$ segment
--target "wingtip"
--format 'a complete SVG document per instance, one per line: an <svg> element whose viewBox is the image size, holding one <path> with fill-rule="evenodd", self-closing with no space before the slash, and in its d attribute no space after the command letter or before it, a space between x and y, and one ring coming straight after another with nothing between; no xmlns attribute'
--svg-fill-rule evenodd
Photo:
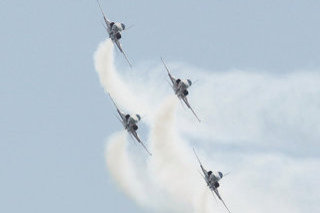
<svg viewBox="0 0 320 213"><path fill-rule="evenodd" d="M151 156L152 156L152 153L144 146L143 146L148 154Z"/></svg>
<svg viewBox="0 0 320 213"><path fill-rule="evenodd" d="M102 9L101 4L99 0L97 0L97 2L101 12L103 13L101 14L104 14Z"/></svg>
<svg viewBox="0 0 320 213"><path fill-rule="evenodd" d="M131 63L128 58L126 54L122 49L122 51L120 50L124 56L128 64L131 69L133 68Z"/></svg>
<svg viewBox="0 0 320 213"><path fill-rule="evenodd" d="M166 63L164 61L163 57L160 57L161 60L166 69L168 69Z"/></svg>
<svg viewBox="0 0 320 213"><path fill-rule="evenodd" d="M193 151L197 159L199 160L198 156L193 146Z"/></svg>

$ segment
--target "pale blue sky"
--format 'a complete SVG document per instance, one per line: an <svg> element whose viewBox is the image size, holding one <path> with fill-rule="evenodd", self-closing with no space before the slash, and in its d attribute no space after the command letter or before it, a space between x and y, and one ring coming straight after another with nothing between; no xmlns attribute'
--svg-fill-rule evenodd
<svg viewBox="0 0 320 213"><path fill-rule="evenodd" d="M28 1L0 0L0 121L0 212L142 212L132 201L128 199L113 185L106 169L104 155L104 139L111 133L119 129L121 125L114 125L113 109L103 92L93 65L93 54L99 42L105 39L106 34L101 24L102 19L96 1L82 0ZM319 68L320 62L319 21L320 2L315 0L301 1L296 0L266 1L221 1L153 1L143 0L127 1L123 0L101 1L108 18L124 22L127 26L135 25L123 35L123 46L134 65L143 61L159 61L159 56L164 56L172 61L180 61L212 71L222 71L235 68L276 72L287 72L303 69L313 70ZM116 58L118 66L127 67L125 60L118 54Z"/></svg>

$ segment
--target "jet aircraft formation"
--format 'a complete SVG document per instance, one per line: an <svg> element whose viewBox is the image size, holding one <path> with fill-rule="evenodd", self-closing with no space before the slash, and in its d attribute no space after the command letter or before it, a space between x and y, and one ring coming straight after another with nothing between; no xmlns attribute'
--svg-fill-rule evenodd
<svg viewBox="0 0 320 213"><path fill-rule="evenodd" d="M182 79L173 77L168 67L165 63L161 57L161 60L166 70L169 77L171 83L170 85L178 99L184 102L185 104L191 111L199 122L201 121L189 103L187 97L189 93L188 89L192 86L192 81L189 79ZM151 152L147 148L143 142L142 142L137 133L138 127L138 123L141 119L141 116L139 114L131 115L121 111L117 105L114 101L110 94L108 95L113 103L120 118L118 117L119 120L132 138L142 145L142 146L150 156L152 156ZM112 41L117 47L124 56L130 67L132 66L128 58L121 45L120 40L122 37L122 32L126 30L126 27L124 23L110 21L106 16L103 11L99 0L97 0L98 4L104 20L104 26L107 32L109 37ZM194 149L193 150L196 158L199 164L203 174L201 174L205 181L209 189L212 193L214 198L217 197L223 204L229 213L230 211L221 197L218 189L220 185L219 181L226 175L219 171L216 172L208 171L204 168L199 158Z"/></svg>

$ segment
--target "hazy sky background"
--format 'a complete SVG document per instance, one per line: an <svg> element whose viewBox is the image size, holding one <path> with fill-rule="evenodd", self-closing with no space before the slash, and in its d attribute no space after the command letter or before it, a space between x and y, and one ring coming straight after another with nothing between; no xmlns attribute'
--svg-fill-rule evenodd
<svg viewBox="0 0 320 213"><path fill-rule="evenodd" d="M25 1L1 0L0 5L0 140L0 212L108 212L143 212L132 201L127 198L115 187L107 172L104 157L104 139L111 133L121 128L113 116L113 107L104 94L93 67L93 54L98 44L107 36L101 24L102 18L96 2L87 0ZM235 68L260 72L260 71L281 73L299 70L318 70L320 63L319 20L320 2L315 0L303 1L294 0L282 1L195 1L101 1L107 16L111 19L122 21L128 26L135 25L123 35L123 46L134 65L147 61L158 65L160 55L170 60L182 62L214 72L221 72ZM119 53L116 58L118 65L127 69L128 65Z"/></svg>

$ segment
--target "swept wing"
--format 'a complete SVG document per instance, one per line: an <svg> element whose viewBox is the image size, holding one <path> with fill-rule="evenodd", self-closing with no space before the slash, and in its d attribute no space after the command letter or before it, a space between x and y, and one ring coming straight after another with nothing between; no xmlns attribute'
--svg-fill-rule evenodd
<svg viewBox="0 0 320 213"><path fill-rule="evenodd" d="M104 19L106 25L109 30L111 30L111 26L110 23L111 23L106 17L103 11L100 3L99 0L97 0L99 7Z"/></svg>
<svg viewBox="0 0 320 213"><path fill-rule="evenodd" d="M182 97L182 99L186 105L192 112L195 116L200 123L201 121L198 117L194 110L193 109L190 105L186 96Z"/></svg>
<svg viewBox="0 0 320 213"><path fill-rule="evenodd" d="M152 155L150 151L149 151L145 145L140 139L138 136L138 133L137 135L136 131L133 130L130 132L135 139L140 143L150 156Z"/></svg>
<svg viewBox="0 0 320 213"><path fill-rule="evenodd" d="M126 54L122 48L122 47L119 40L118 39L114 39L116 40L114 41L120 51L124 56L130 67L132 68L132 65L129 60Z"/></svg>
<svg viewBox="0 0 320 213"><path fill-rule="evenodd" d="M167 71L167 72L172 84L172 88L173 86L174 85L176 80L171 74L167 66L161 57L161 60L163 63Z"/></svg>

